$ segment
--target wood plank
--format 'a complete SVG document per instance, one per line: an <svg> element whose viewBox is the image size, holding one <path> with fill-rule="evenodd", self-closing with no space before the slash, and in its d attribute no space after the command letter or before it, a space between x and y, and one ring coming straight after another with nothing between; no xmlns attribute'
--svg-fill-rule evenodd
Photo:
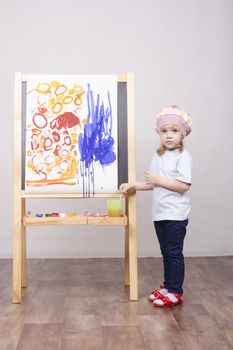
<svg viewBox="0 0 233 350"><path fill-rule="evenodd" d="M87 216L81 215L79 215L75 217L44 217L28 216L24 216L23 221L25 226L38 226L57 225L86 225L87 223Z"/></svg>
<svg viewBox="0 0 233 350"><path fill-rule="evenodd" d="M84 197L83 194L79 193L31 193L24 191L22 191L22 198L59 198L63 199L62 198L72 199L72 198L76 199L80 198L81 199L86 199L105 198L116 198L127 197L127 195L121 195L123 194L117 192L113 193L99 193L89 197Z"/></svg>
<svg viewBox="0 0 233 350"><path fill-rule="evenodd" d="M128 223L125 227L125 262L124 260L125 267L124 280L125 286L129 286L129 226ZM125 201L125 214L128 218L128 198L126 198Z"/></svg>
<svg viewBox="0 0 233 350"><path fill-rule="evenodd" d="M135 136L136 132L135 121L135 111L134 90L134 74L132 73L128 73L127 76L127 106L128 124L127 128L128 132L127 138L128 142L128 182L135 182L136 180L136 143Z"/></svg>
<svg viewBox="0 0 233 350"><path fill-rule="evenodd" d="M127 225L127 218L126 216L118 217L111 217L107 216L103 217L95 217L89 216L87 220L88 220L88 225Z"/></svg>
<svg viewBox="0 0 233 350"><path fill-rule="evenodd" d="M118 75L117 76L117 81L120 82L127 82L127 75L125 74L120 74ZM23 74L22 76L22 80L25 81L27 81L28 77L28 76L27 74Z"/></svg>
<svg viewBox="0 0 233 350"><path fill-rule="evenodd" d="M147 348L145 343L141 332L139 327L137 326L106 326L104 327L103 327L104 349L107 350L129 350L127 349L140 350L145 349Z"/></svg>
<svg viewBox="0 0 233 350"><path fill-rule="evenodd" d="M99 217L80 215L73 217L42 217L30 216L26 216L23 218L23 222L24 226L37 226L58 225L115 225L127 225L127 218L126 216L118 217L108 217L110 216Z"/></svg>
<svg viewBox="0 0 233 350"><path fill-rule="evenodd" d="M136 223L136 194L131 194L128 199L129 237L129 278L130 284L130 300L138 300L138 282L137 259L137 246ZM136 181L136 153L135 130L135 114L134 91L134 77L133 73L127 73L127 103L128 125L128 182L132 183Z"/></svg>
<svg viewBox="0 0 233 350"><path fill-rule="evenodd" d="M128 221L129 229L129 269L130 289L130 300L138 300L138 277L137 256L137 247L136 226L136 196L135 194L129 197L129 223Z"/></svg>
<svg viewBox="0 0 233 350"><path fill-rule="evenodd" d="M222 349L227 350L232 350L232 347L228 340L224 337L224 333L218 330L212 330L210 329L198 332L195 332L195 331L191 329L187 331L183 331L183 333L186 339L188 347L188 349L214 350L218 350Z"/></svg>
<svg viewBox="0 0 233 350"><path fill-rule="evenodd" d="M22 127L21 122L21 108L22 86L21 73L17 72L15 75L14 108L14 205L13 244L13 303L21 303L21 269L22 265L21 258L22 241L21 232L22 205L21 200L21 194L22 182L21 173L22 175L21 152L22 148L21 131Z"/></svg>
<svg viewBox="0 0 233 350"><path fill-rule="evenodd" d="M61 329L61 325L56 323L50 324L25 324L22 333L20 340L16 349L17 350L33 349L40 350L50 349L51 350L56 350L60 348Z"/></svg>
<svg viewBox="0 0 233 350"><path fill-rule="evenodd" d="M21 248L21 262L22 266L21 277L21 286L24 288L28 287L27 286L27 264L26 255L27 257L26 250L26 228L22 220L21 226L22 241ZM27 199L23 198L21 200L22 209L21 218L23 219L26 213L26 200Z"/></svg>
<svg viewBox="0 0 233 350"><path fill-rule="evenodd" d="M127 75L118 75L117 77L117 81L120 82L127 82Z"/></svg>

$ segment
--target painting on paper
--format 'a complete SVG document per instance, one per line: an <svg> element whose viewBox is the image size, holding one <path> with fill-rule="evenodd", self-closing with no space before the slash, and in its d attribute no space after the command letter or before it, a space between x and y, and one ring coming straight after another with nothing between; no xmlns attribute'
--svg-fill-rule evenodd
<svg viewBox="0 0 233 350"><path fill-rule="evenodd" d="M117 160L117 81L116 76L108 75L87 75L69 76L65 75L53 76L29 75L27 81L26 116L25 183L26 192L81 193L85 196L90 196L96 193L104 193L115 192L118 186L117 171L118 167Z"/></svg>

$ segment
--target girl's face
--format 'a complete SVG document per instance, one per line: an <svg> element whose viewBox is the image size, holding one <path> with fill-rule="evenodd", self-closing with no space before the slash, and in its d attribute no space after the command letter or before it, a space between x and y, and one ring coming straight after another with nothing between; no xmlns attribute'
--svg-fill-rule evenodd
<svg viewBox="0 0 233 350"><path fill-rule="evenodd" d="M170 123L161 126L159 133L162 145L168 150L173 150L177 148L180 144L181 141L183 137L183 135L180 129L177 125Z"/></svg>

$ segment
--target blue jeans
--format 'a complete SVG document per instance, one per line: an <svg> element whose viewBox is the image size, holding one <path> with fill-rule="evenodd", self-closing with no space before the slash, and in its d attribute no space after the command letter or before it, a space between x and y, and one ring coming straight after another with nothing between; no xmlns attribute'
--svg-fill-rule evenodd
<svg viewBox="0 0 233 350"><path fill-rule="evenodd" d="M183 287L185 268L184 263L183 248L183 244L186 233L186 227L188 223L188 219L183 221L166 220L160 221L155 221L154 224L157 236L159 241L160 247L161 252L163 257L164 273L164 287L170 292L174 293L183 294Z"/></svg>

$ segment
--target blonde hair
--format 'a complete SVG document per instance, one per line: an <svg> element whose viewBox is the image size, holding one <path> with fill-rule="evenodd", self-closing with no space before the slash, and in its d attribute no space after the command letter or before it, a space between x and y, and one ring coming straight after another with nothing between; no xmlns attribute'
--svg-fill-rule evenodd
<svg viewBox="0 0 233 350"><path fill-rule="evenodd" d="M157 150L157 154L160 156L164 154L166 150L166 147L165 146L161 144L159 148ZM181 154L184 148L184 145L183 138L182 138L179 145L175 148L178 149Z"/></svg>

